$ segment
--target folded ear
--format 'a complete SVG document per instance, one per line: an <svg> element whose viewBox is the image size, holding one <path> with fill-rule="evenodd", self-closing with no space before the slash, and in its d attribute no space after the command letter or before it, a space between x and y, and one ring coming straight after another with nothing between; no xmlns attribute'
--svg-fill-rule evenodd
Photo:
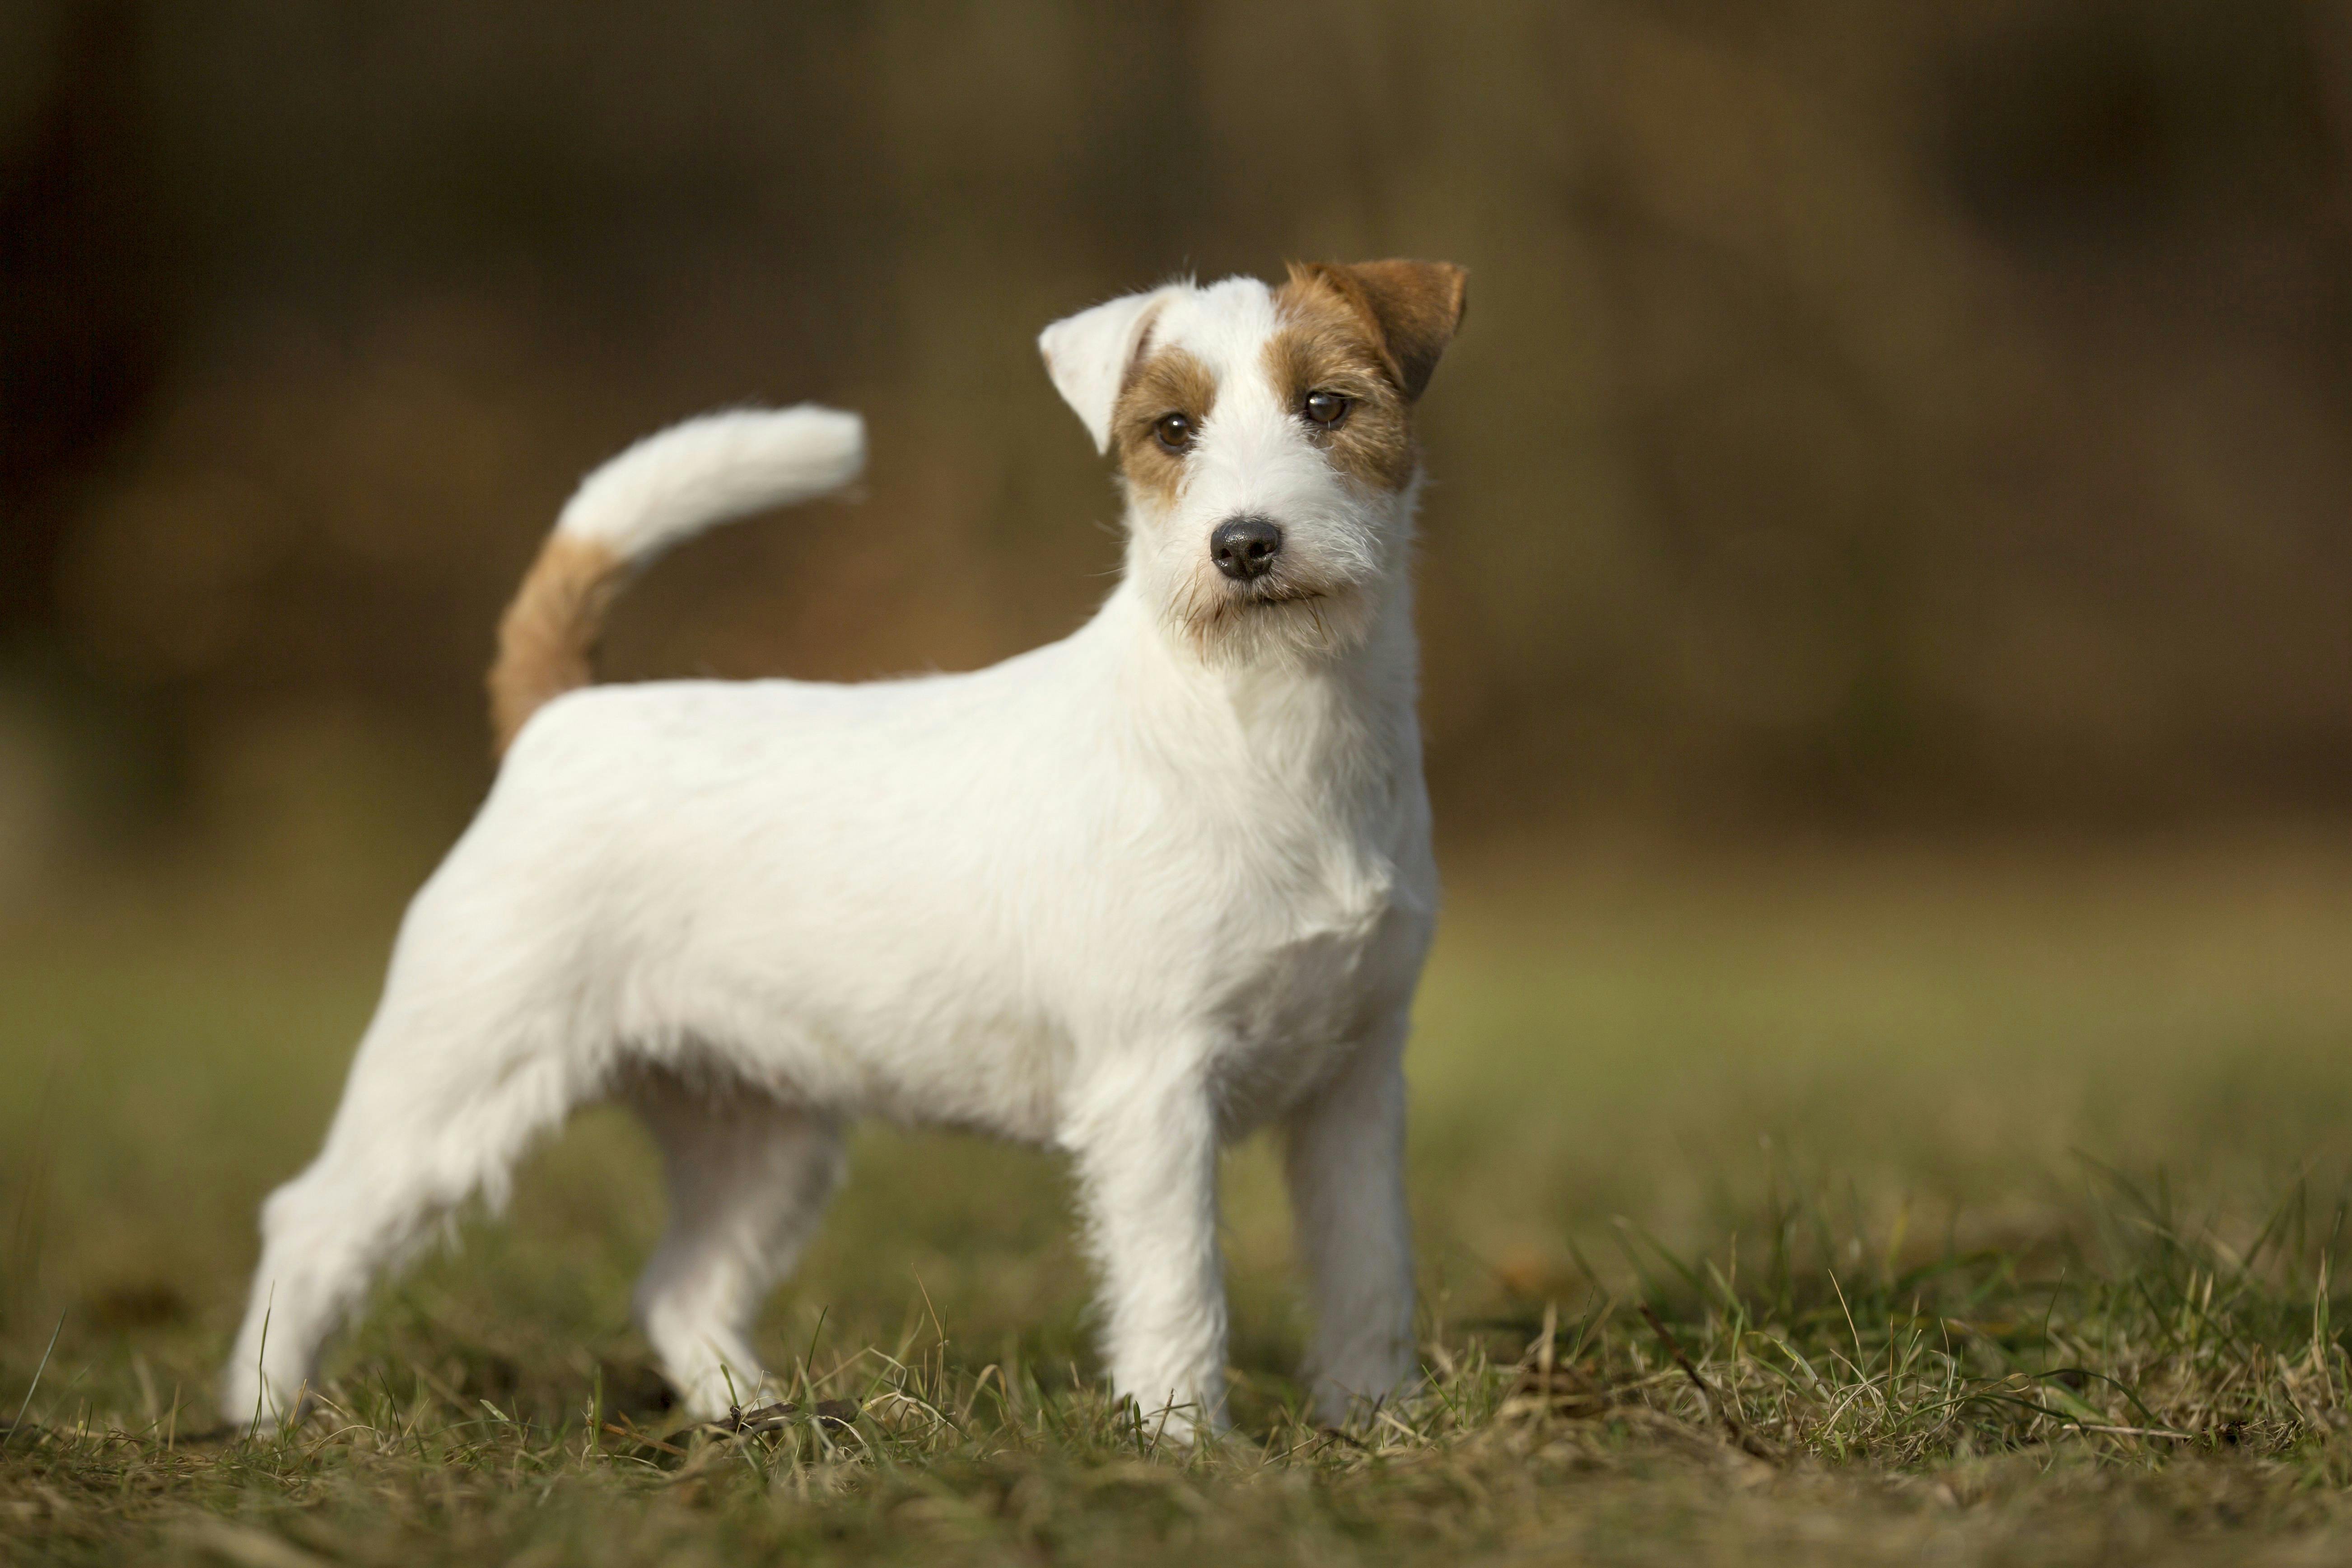
<svg viewBox="0 0 2352 1568"><path fill-rule="evenodd" d="M1100 452L1108 449L1112 409L1135 360L1152 315L1173 289L1173 286L1125 296L1055 321L1040 334L1038 344L1054 384L1086 426Z"/></svg>
<svg viewBox="0 0 2352 1568"><path fill-rule="evenodd" d="M1451 263L1401 259L1389 259L1354 264L1323 263L1292 264L1292 279L1311 278L1338 291L1366 319L1380 339L1408 400L1419 398L1443 353L1457 331L1466 306L1466 271Z"/></svg>

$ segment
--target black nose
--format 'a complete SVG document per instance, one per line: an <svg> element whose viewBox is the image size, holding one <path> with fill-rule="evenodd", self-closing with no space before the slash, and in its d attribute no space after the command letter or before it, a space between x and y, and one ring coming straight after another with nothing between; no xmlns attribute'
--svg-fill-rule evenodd
<svg viewBox="0 0 2352 1568"><path fill-rule="evenodd" d="M1270 570L1285 542L1281 528L1270 520L1261 516L1246 515L1227 520L1215 530L1211 538L1211 555L1222 574L1236 581L1255 579Z"/></svg>

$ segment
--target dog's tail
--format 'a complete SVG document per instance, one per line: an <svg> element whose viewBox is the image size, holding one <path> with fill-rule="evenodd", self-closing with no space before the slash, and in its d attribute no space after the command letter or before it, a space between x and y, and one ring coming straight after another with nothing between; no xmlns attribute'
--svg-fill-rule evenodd
<svg viewBox="0 0 2352 1568"><path fill-rule="evenodd" d="M494 752L501 755L525 721L544 703L593 679L592 656L609 606L635 571L673 544L712 525L768 509L823 497L845 489L859 476L865 458L863 421L855 415L806 405L788 409L729 411L688 421L640 441L592 473L574 493L500 622L497 657L488 677Z"/></svg>

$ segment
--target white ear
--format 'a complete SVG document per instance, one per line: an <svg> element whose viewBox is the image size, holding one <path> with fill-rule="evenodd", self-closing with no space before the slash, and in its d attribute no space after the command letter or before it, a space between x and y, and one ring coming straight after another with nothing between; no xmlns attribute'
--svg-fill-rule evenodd
<svg viewBox="0 0 2352 1568"><path fill-rule="evenodd" d="M1112 410L1141 336L1157 307L1176 289L1171 286L1122 297L1055 321L1039 335L1039 347L1055 386L1084 423L1100 452L1108 449Z"/></svg>

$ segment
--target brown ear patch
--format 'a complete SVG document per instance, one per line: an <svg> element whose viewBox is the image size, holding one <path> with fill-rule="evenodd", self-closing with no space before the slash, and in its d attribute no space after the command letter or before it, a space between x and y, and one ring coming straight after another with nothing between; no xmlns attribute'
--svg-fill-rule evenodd
<svg viewBox="0 0 2352 1568"><path fill-rule="evenodd" d="M1133 365L1113 409L1110 436L1119 468L1132 492L1163 505L1172 502L1181 490L1184 473L1183 458L1160 445L1154 427L1168 414L1181 414L1198 426L1205 422L1215 401L1217 381L1205 365L1186 350L1171 346L1151 351L1147 342L1145 354Z"/></svg>
<svg viewBox="0 0 2352 1568"><path fill-rule="evenodd" d="M1289 268L1291 289L1311 281L1333 291L1361 317L1374 335L1405 399L1417 400L1424 391L1441 356L1457 331L1466 306L1466 271L1452 263L1389 259L1361 263L1293 263Z"/></svg>
<svg viewBox="0 0 2352 1568"><path fill-rule="evenodd" d="M1293 266L1290 281L1274 292L1280 326L1265 345L1265 369L1277 396L1303 423L1307 395L1320 390L1350 399L1347 416L1329 431L1307 426L1335 467L1369 488L1400 491L1411 482L1418 460L1401 376L1377 329L1358 304L1313 268Z"/></svg>

